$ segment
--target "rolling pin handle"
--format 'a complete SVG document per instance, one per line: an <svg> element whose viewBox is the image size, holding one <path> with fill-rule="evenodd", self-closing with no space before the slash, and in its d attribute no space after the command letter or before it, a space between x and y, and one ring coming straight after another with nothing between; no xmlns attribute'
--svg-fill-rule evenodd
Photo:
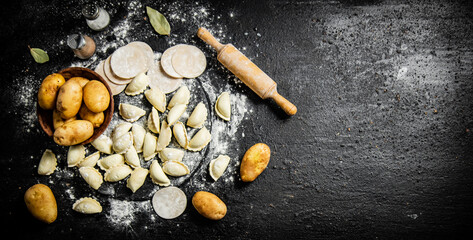
<svg viewBox="0 0 473 240"><path fill-rule="evenodd" d="M204 41L210 45L214 48L215 48L217 52L220 52L221 49L225 47L226 46L222 44L217 40L215 38L208 30L202 27L201 26L198 30L197 34L199 38L200 38Z"/></svg>
<svg viewBox="0 0 473 240"><path fill-rule="evenodd" d="M276 92L274 92L271 98L282 108L287 115L292 116L297 113L297 107L293 104L278 93Z"/></svg>

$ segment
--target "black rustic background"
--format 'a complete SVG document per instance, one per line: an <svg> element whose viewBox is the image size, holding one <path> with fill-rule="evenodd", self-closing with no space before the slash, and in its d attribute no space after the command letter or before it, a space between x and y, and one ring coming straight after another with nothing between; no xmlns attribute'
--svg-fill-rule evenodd
<svg viewBox="0 0 473 240"><path fill-rule="evenodd" d="M38 176L36 166L45 148L66 151L55 145L35 124L32 131L24 124L24 117L35 111L35 94L25 95L23 83L37 90L44 76L71 65L75 60L67 46L57 44L68 35L80 31L95 37L107 33L121 22L127 14L128 1L97 2L112 13L112 23L105 32L93 32L86 27L80 8L86 1L8 1L2 8L1 39L1 117L3 135L0 170L2 199L0 205L5 231L14 239L455 239L470 233L473 226L473 5L468 1L179 1L183 12L189 11L197 2L208 7L210 22L224 26L221 41L246 47L243 52L278 83L279 92L299 107L296 115L288 118L273 102L261 100L244 86L234 90L246 95L254 111L241 123L244 135L235 147L240 161L244 151L256 142L266 142L272 150L270 165L256 181L244 185L235 172L235 181L214 191L228 206L228 214L223 220L212 222L199 216L190 204L183 216L172 220L162 220L157 215L151 223L152 211L142 214L129 228L113 228L105 218L108 205L104 201L104 214L86 216L72 212L65 190L70 183L47 184L58 176ZM23 194L30 185L44 183L51 186L59 205L59 220L47 226L30 217L23 202ZM224 82L232 74L219 67L215 52L194 36L199 22L170 21L172 32L195 39L196 45L204 50L209 62L209 69ZM169 46L169 37L157 36L145 19L135 19L136 28L130 34L135 34L134 39L148 42L154 50L162 52ZM44 64L35 63L28 50L28 45L46 50L51 60ZM143 6L150 6L169 16L174 13L164 6L172 6L172 1L142 1ZM181 185L189 199L199 189L194 186ZM115 49L100 54L105 57ZM108 197L95 194L97 199ZM140 14L146 16L144 7Z"/></svg>

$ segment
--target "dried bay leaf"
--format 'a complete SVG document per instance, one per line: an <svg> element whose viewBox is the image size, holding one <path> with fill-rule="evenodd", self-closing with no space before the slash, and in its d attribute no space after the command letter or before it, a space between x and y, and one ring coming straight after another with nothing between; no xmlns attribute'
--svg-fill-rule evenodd
<svg viewBox="0 0 473 240"><path fill-rule="evenodd" d="M150 22L156 32L161 35L169 35L170 33L170 26L164 15L159 12L156 10L150 7L146 7L147 14L150 20Z"/></svg>
<svg viewBox="0 0 473 240"><path fill-rule="evenodd" d="M49 61L49 57L47 53L43 50L38 48L32 48L28 46L30 50L30 52L34 59L37 63L44 63L48 61Z"/></svg>

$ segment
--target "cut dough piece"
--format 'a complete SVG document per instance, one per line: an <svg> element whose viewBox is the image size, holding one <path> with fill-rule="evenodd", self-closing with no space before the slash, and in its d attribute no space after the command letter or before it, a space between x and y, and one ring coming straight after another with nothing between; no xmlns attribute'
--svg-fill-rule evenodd
<svg viewBox="0 0 473 240"><path fill-rule="evenodd" d="M198 48L194 46L190 45L182 45L175 51L172 57L172 65L175 71L180 75L186 78L195 78L201 75L205 71L207 63L206 58L202 51Z"/></svg>
<svg viewBox="0 0 473 240"><path fill-rule="evenodd" d="M131 82L132 80L132 78L122 78L118 76L112 71L111 66L111 59L112 55L105 60L104 65L104 70L105 74L110 81L118 85L125 85Z"/></svg>
<svg viewBox="0 0 473 240"><path fill-rule="evenodd" d="M173 219L181 215L185 211L187 204L187 199L185 193L177 187L167 187L157 191L153 196L152 200L152 204L155 211L161 218L168 219Z"/></svg>
<svg viewBox="0 0 473 240"><path fill-rule="evenodd" d="M163 69L162 65L160 61L158 61L157 64L153 64L149 70L148 72L149 80L149 86L154 89L159 88L162 92L166 94L170 93L174 91L180 87L182 83L182 78L174 78L168 75Z"/></svg>
<svg viewBox="0 0 473 240"><path fill-rule="evenodd" d="M164 71L170 76L176 78L182 78L183 76L176 72L172 64L172 59L175 52L182 46L184 46L184 44L178 44L165 50L161 57L161 64L163 68Z"/></svg>
<svg viewBox="0 0 473 240"><path fill-rule="evenodd" d="M102 60L97 66L95 69L95 73L96 71L107 83L111 90L112 94L113 95L117 95L123 91L126 87L128 85L121 84L119 85L112 82L106 75L104 71L104 66L105 60Z"/></svg>
<svg viewBox="0 0 473 240"><path fill-rule="evenodd" d="M118 77L126 79L132 78L138 75L139 73L147 71L148 58L141 48L134 45L127 45L117 49L111 56L110 65L111 69Z"/></svg>

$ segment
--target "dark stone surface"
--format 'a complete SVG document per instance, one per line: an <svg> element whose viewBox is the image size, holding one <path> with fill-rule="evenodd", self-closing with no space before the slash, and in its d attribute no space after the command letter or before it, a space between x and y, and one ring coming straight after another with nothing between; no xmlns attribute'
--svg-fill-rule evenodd
<svg viewBox="0 0 473 240"><path fill-rule="evenodd" d="M37 90L44 76L71 65L75 60L65 45L56 44L69 34L82 31L97 36L110 33L110 29L99 33L90 32L80 14L80 6L86 1L11 1L2 10L1 47L2 86L0 92L3 144L0 164L2 201L0 206L7 232L12 232L15 239L151 239L158 238L235 239L452 239L471 234L473 219L473 83L473 5L467 1L215 1L199 3L208 7L209 15L205 22L223 27L224 34L220 41L247 48L242 51L278 83L279 92L298 106L298 114L289 118L270 101L263 101L245 87L232 86L232 90L246 95L254 110L249 119L242 121L244 137L233 148L239 161L245 150L257 142L265 142L272 148L272 155L268 168L255 182L248 184L241 183L235 170L235 182L217 185L214 192L228 204L228 215L219 222L205 220L189 205L184 215L176 219L165 221L156 216L152 210L140 213L128 228L117 228L107 223L108 196L91 191L83 182L58 181L62 176L39 176L35 170L44 148L51 148L63 156L59 167L64 167L66 149L55 145L38 127L26 125L24 118L34 112L35 94L25 94L22 82ZM46 226L33 219L24 207L23 194L33 183L50 183L58 201L59 215L57 222ZM194 36L199 22L170 21L177 40L187 39L203 49L208 57L211 74L217 78L229 79L232 74L218 66L214 52ZM71 210L72 201L65 192L71 184L82 185L84 193L103 200L104 214L90 216L79 215ZM135 40L145 41L160 53L169 47L168 38L157 37L144 18L144 9L132 21L137 25L127 33ZM114 3L100 1L112 14L112 30L126 17L129 2L121 1ZM28 52L27 45L46 49L52 60L44 64L36 64ZM152 6L170 17L173 4L168 2L143 1L142 6ZM188 13L200 1L182 1L178 13ZM181 187L190 199L198 187L184 182ZM97 53L102 59L112 53L114 49ZM218 79L211 82L218 87L224 83ZM116 36L110 35L106 38L112 41ZM134 198L120 195L124 200Z"/></svg>

